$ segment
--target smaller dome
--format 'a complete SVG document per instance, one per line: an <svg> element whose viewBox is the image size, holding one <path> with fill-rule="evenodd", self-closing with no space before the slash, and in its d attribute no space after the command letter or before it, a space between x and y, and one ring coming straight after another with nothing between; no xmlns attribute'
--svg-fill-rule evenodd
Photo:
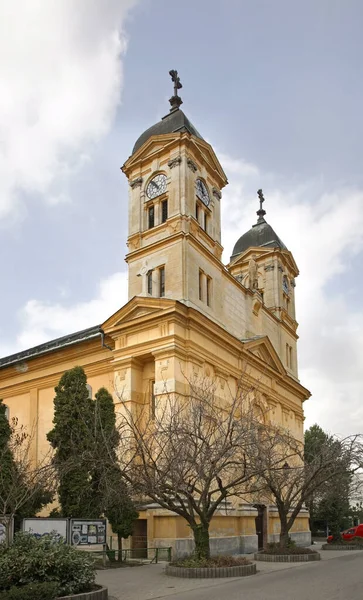
<svg viewBox="0 0 363 600"><path fill-rule="evenodd" d="M177 132L187 131L191 134L201 139L204 139L202 137L194 126L185 115L183 111L178 108L172 108L171 111L158 122L149 128L140 135L135 144L132 153L133 155L152 135L159 135Z"/></svg>
<svg viewBox="0 0 363 600"><path fill-rule="evenodd" d="M235 245L231 256L231 260L242 253L250 247L278 247L282 249L287 249L285 245L272 228L265 220L266 219L260 217L257 223L247 232L239 238Z"/></svg>

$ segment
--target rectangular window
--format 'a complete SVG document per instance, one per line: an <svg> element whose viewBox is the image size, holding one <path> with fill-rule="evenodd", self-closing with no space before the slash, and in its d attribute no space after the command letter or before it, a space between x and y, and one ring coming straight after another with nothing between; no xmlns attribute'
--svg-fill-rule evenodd
<svg viewBox="0 0 363 600"><path fill-rule="evenodd" d="M150 384L151 389L150 390L150 398L151 418L154 419L155 419L155 409L156 407L154 387L155 385L155 381L151 381Z"/></svg>
<svg viewBox="0 0 363 600"><path fill-rule="evenodd" d="M289 346L286 342L286 364L288 368L289 366Z"/></svg>
<svg viewBox="0 0 363 600"><path fill-rule="evenodd" d="M207 232L208 226L208 215L205 211L204 213L204 225L203 227L205 232Z"/></svg>
<svg viewBox="0 0 363 600"><path fill-rule="evenodd" d="M206 286L206 301L208 306L211 306L211 293L212 281L210 277L207 277Z"/></svg>
<svg viewBox="0 0 363 600"><path fill-rule="evenodd" d="M154 226L155 214L154 207L155 206L151 205L148 210L148 228L153 228Z"/></svg>
<svg viewBox="0 0 363 600"><path fill-rule="evenodd" d="M289 365L292 370L292 348L293 347L289 346Z"/></svg>
<svg viewBox="0 0 363 600"><path fill-rule="evenodd" d="M196 219L199 223L199 205L197 201L196 206Z"/></svg>
<svg viewBox="0 0 363 600"><path fill-rule="evenodd" d="M159 295L160 297L164 297L165 295L165 267L160 267L159 270Z"/></svg>
<svg viewBox="0 0 363 600"><path fill-rule="evenodd" d="M165 200L161 202L162 206L162 217L161 221L162 223L166 222L166 221L168 217L168 202L169 201Z"/></svg>
<svg viewBox="0 0 363 600"><path fill-rule="evenodd" d="M149 295L152 295L152 279L153 273L154 272L150 271L147 274L147 291Z"/></svg>
<svg viewBox="0 0 363 600"><path fill-rule="evenodd" d="M199 271L199 300L203 301L203 292L202 288L203 282L203 273L200 269Z"/></svg>

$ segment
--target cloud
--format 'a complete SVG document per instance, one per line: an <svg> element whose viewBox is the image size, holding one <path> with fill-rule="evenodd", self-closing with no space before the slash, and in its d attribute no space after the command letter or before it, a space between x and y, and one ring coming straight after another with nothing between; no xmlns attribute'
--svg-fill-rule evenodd
<svg viewBox="0 0 363 600"><path fill-rule="evenodd" d="M299 374L302 384L312 391L313 396L305 405L306 425L310 426L315 421L330 431L345 434L361 431L363 427L362 393L363 389L363 310L352 303L352 297L359 283L352 265L355 258L363 252L363 190L340 189L324 194L320 182L312 181L299 185L279 179L278 175L262 173L251 164L246 171L244 162L222 155L221 162L231 183L222 194L222 241L225 245L224 261L228 262L234 244L240 236L248 230L256 220L255 212L258 208L257 189L264 187L266 200L264 207L267 211L266 219L292 252L300 270L296 289L297 319L300 324L298 331L300 338L298 344ZM351 285L344 283L350 277Z"/></svg>
<svg viewBox="0 0 363 600"><path fill-rule="evenodd" d="M100 324L115 312L127 302L128 295L127 272L118 272L100 281L95 297L83 302L67 305L60 303L53 304L35 299L30 299L21 310L18 316L20 324L20 331L15 340L13 347L0 348L0 356L5 356L17 351L26 349L58 337Z"/></svg>
<svg viewBox="0 0 363 600"><path fill-rule="evenodd" d="M123 80L122 57L126 50L127 40L123 27L125 19L136 0L76 0L48 0L44 3L37 0L1 0L0 41L0 220L21 212L25 194L37 193L43 196L44 201L54 204L70 200L62 189L61 184L83 165L93 144L108 131L119 103Z"/></svg>

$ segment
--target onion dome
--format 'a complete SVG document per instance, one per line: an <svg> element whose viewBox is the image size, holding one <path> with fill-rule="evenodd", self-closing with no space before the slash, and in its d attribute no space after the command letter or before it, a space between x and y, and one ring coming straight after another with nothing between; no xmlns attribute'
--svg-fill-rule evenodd
<svg viewBox="0 0 363 600"><path fill-rule="evenodd" d="M264 217L266 212L262 207L264 200L262 189L257 191L260 201L260 208L257 212L258 218L257 223L248 231L239 238L235 245L231 256L231 260L251 247L278 247L282 249L287 249L285 245L273 229L266 221Z"/></svg>

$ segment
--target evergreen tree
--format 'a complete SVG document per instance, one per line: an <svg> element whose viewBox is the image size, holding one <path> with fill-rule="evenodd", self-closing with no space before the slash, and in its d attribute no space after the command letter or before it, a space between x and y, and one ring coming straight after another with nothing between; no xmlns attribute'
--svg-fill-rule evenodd
<svg viewBox="0 0 363 600"><path fill-rule="evenodd" d="M122 561L122 538L128 538L132 533L134 521L138 518L138 514L130 497L117 460L117 452L119 444L119 433L117 429L113 398L106 388L102 388L95 394L95 425L97 450L96 455L98 459L94 462L97 466L94 472L93 486L102 500L102 511L108 519L114 532L118 537L119 561Z"/></svg>
<svg viewBox="0 0 363 600"><path fill-rule="evenodd" d="M340 531L349 525L347 518L349 514L349 498L351 479L351 466L347 457L339 445L339 441L328 434L318 425L314 424L305 433L305 462L309 464L314 461L324 447L329 446L337 450L336 457L336 463L334 467L336 474L331 480L328 480L323 488L311 495L307 504L310 514L310 527L313 534L320 527L328 527L336 539L340 539Z"/></svg>
<svg viewBox="0 0 363 600"><path fill-rule="evenodd" d="M55 450L54 463L58 474L59 484L58 494L63 517L96 518L100 516L99 509L99 504L92 488L91 457L93 453L94 443L93 427L94 423L94 402L89 396L85 371L80 367L76 367L64 373L55 389L53 429L48 433L47 438Z"/></svg>
<svg viewBox="0 0 363 600"><path fill-rule="evenodd" d="M12 431L6 415L6 407L0 398L0 497L1 501L0 508L1 513L6 514L12 514L11 498L8 497L11 495L12 481L16 467L16 466L10 447L10 443Z"/></svg>

